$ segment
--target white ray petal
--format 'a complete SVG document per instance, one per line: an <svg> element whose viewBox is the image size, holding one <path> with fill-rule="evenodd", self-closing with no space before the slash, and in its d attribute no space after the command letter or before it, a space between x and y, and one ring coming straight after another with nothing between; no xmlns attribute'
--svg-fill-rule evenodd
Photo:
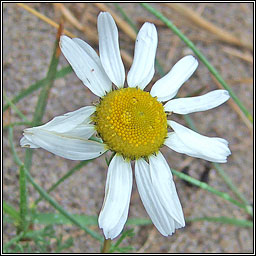
<svg viewBox="0 0 256 256"><path fill-rule="evenodd" d="M95 127L93 124L79 124L79 125L75 127L75 128L71 130L66 133L62 133L60 134L69 137L79 138L84 139L88 139L96 132Z"/></svg>
<svg viewBox="0 0 256 256"><path fill-rule="evenodd" d="M104 233L104 236L107 238L113 239L117 237L122 231L127 220L128 216L129 207L130 203L130 200L127 200L127 202L125 208L121 217L117 224L116 224L114 228L110 229L103 229Z"/></svg>
<svg viewBox="0 0 256 256"><path fill-rule="evenodd" d="M182 84L186 82L194 72L198 66L198 62L193 56L189 55L188 55L179 60L168 73L154 84L152 88L150 93L153 97L157 96L158 100L161 101L166 101L172 99L177 93Z"/></svg>
<svg viewBox="0 0 256 256"><path fill-rule="evenodd" d="M142 27L139 32L136 39L134 58L132 65L127 77L127 80L129 87L134 87L138 86L142 91L151 80L154 74L154 65L157 46L158 39L157 38L157 31L154 25L150 23L146 22Z"/></svg>
<svg viewBox="0 0 256 256"><path fill-rule="evenodd" d="M28 132L28 128L24 132L24 137L26 138L27 142L31 142L31 146L35 146L40 147L52 153L65 158L72 160L86 160L95 158L101 155L107 150L104 144L84 139L80 138L75 138L62 134L41 129L36 129L30 128Z"/></svg>
<svg viewBox="0 0 256 256"><path fill-rule="evenodd" d="M153 155L149 157L150 173L151 178L153 187L156 194L160 202L163 207L173 219L175 222L175 227L181 227L185 226L185 222L183 213L179 198L178 197L175 185L173 179L171 171L168 164L162 154L160 152L155 156Z"/></svg>
<svg viewBox="0 0 256 256"><path fill-rule="evenodd" d="M112 83L111 81L105 72L105 71L101 63L100 58L94 49L88 44L84 41L78 38L73 38L72 40L78 44L97 64L100 71L100 74L96 74L101 76L98 78L101 79L101 83L100 85L106 92L110 92L112 88ZM95 72L95 69L94 71L91 72Z"/></svg>
<svg viewBox="0 0 256 256"><path fill-rule="evenodd" d="M72 40L72 39L66 36L61 36L60 43L60 47L62 52L72 67L74 71L80 80L96 95L100 97L104 96L107 92L111 90L111 82L106 75L102 67L99 63L98 56L94 55L91 50L88 50L88 47L84 46L81 47L82 44L81 41L76 40Z"/></svg>
<svg viewBox="0 0 256 256"><path fill-rule="evenodd" d="M173 121L167 121L174 131L174 133L169 133L167 138L164 144L170 148L180 153L183 153L193 157L201 158L209 161L221 163L225 163L227 160L227 158L231 153L228 147L228 142L222 138L212 137L207 137L199 134Z"/></svg>
<svg viewBox="0 0 256 256"><path fill-rule="evenodd" d="M180 225L168 212L163 206L155 191L151 178L150 173L150 168L146 161L142 159L136 161L135 166L135 175L139 193L144 206L151 219L153 223L162 235L167 236L173 234L177 228L183 227L183 225Z"/></svg>
<svg viewBox="0 0 256 256"><path fill-rule="evenodd" d="M128 215L128 211L132 187L132 171L130 162L125 161L122 156L115 155L111 162L109 166L105 190L105 196L102 208L99 217L99 227L102 228L106 239L110 238L113 239L121 232L127 219Z"/></svg>
<svg viewBox="0 0 256 256"><path fill-rule="evenodd" d="M32 128L33 130L38 129L42 129L54 132L61 133L65 133L69 131L74 129L77 126L81 124L88 124L90 121L90 116L95 112L96 108L93 106L87 106L79 109L75 111L66 113L64 115L58 116L54 118L50 121L43 125L36 127L31 128L27 128L26 131L29 132Z"/></svg>
<svg viewBox="0 0 256 256"><path fill-rule="evenodd" d="M99 44L100 59L103 67L106 73L110 79L118 88L122 88L124 84L125 78L125 71L123 63L121 57L119 47L118 34L118 30L114 20L110 14L106 12L101 12L98 17L98 22Z"/></svg>
<svg viewBox="0 0 256 256"><path fill-rule="evenodd" d="M28 140L23 136L20 141L20 143L21 147L34 148L39 148L39 146L35 145Z"/></svg>
<svg viewBox="0 0 256 256"><path fill-rule="evenodd" d="M214 108L222 104L227 101L230 97L228 91L224 90L215 90L201 96L184 98L180 98L171 100L167 102L164 106L165 111L173 112L179 114L187 114L195 112L204 111Z"/></svg>

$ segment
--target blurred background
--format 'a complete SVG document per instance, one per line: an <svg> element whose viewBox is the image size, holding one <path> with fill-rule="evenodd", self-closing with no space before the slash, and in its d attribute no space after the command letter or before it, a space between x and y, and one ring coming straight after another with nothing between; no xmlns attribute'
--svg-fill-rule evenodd
<svg viewBox="0 0 256 256"><path fill-rule="evenodd" d="M191 40L219 72L248 110L253 113L253 3L194 3L172 4L157 3L151 5L163 13L168 18ZM34 83L46 77L53 50L57 29L28 11L22 6L12 3L3 3L3 89L6 96L10 99ZM151 225L126 226L125 229L134 228L135 236L125 239L122 244L134 246L133 252L150 253L253 253L253 228L206 221L188 222L186 227L179 230L171 237L164 237ZM226 104L211 110L190 115L199 133L208 136L222 137L229 141L232 153L226 164L220 165L249 203L253 203L253 132L252 125L230 99ZM100 11L109 10L122 20L118 25L120 46L123 51L125 67L128 72L133 57L134 43L134 31L126 24L122 25L123 16L115 4L79 3L64 4L42 3L29 3L28 6L58 23L62 20L65 28L71 33L89 43L94 49L98 50L96 19ZM102 205L107 171L106 163L103 156L84 166L58 186L50 195L69 213L98 216ZM217 217L223 216L246 220L252 220L250 215L235 205L203 189L189 185L177 177L174 178L186 219L192 219L206 216ZM138 29L147 21L155 23L158 33L158 42L157 59L166 74L174 64L185 55L193 54L192 50L158 19L137 3L118 4L132 20ZM76 76L73 71L65 76L55 80L49 95L48 102L42 122L46 122L54 117L97 102L97 97L91 93ZM212 164L200 159L191 158L163 147L163 153L171 168L188 174L195 178L206 182L211 186L236 198ZM11 107L3 113L3 199L18 210L19 206L19 170L13 159L8 139L8 124L21 121ZM34 150L32 161L31 175L40 186L47 190L79 162L64 159L41 149ZM72 246L61 250L66 253L88 253L99 252L101 244L74 225L52 225L55 235L63 235L63 242L72 237ZM181 88L178 96L199 95L221 87L201 61L196 72ZM32 120L39 94L38 90L16 103L17 107L28 119ZM134 182L129 214L129 218L148 218ZM14 135L14 145L21 160L25 159L25 149L19 147L19 142L25 125L18 125L13 127ZM3 238L5 244L16 236L16 228L7 218L3 227ZM37 211L43 213L55 212L54 208L43 199L37 206ZM40 195L28 183L28 202L30 206ZM50 238L47 252L56 252L56 241ZM61 54L58 69L66 67L68 63ZM188 127L182 116L174 115L171 118ZM101 233L97 225L92 225L90 229ZM34 224L33 229L40 230L44 225ZM161 77L160 73L156 72L153 82ZM152 83L145 90L150 90Z"/></svg>

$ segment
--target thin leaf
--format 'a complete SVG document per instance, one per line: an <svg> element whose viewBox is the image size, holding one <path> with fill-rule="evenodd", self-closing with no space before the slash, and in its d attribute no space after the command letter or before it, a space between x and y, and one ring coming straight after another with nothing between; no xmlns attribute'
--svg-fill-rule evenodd
<svg viewBox="0 0 256 256"><path fill-rule="evenodd" d="M160 20L169 28L189 47L190 47L197 56L204 64L208 69L224 88L228 91L230 95L251 123L253 123L253 118L251 114L242 103L233 91L224 80L219 73L210 63L207 59L192 42L168 19L165 16L150 5L146 3L141 3L142 6L147 10L154 15Z"/></svg>
<svg viewBox="0 0 256 256"><path fill-rule="evenodd" d="M26 118L26 117L15 105L6 95L4 91L3 92L3 97L11 107L23 121L28 122L30 121Z"/></svg>
<svg viewBox="0 0 256 256"><path fill-rule="evenodd" d="M27 212L28 214L27 205L27 189L26 180L26 176L23 165L20 166L19 175L20 195L20 216L21 220L20 222L19 229L22 231L26 231L27 225Z"/></svg>
<svg viewBox="0 0 256 256"><path fill-rule="evenodd" d="M66 224L65 225L73 224L73 222L72 221L61 214L55 213L41 213L35 212L32 217L35 223L47 225L57 224L60 225ZM80 224L80 225L87 226L94 225L98 225L97 218L96 216L80 215L76 214L72 214L72 217L77 220Z"/></svg>
<svg viewBox="0 0 256 256"><path fill-rule="evenodd" d="M95 232L85 226L81 225L76 219L56 202L47 192L36 183L25 166L24 166L24 170L28 180L32 185L46 201L47 201L58 211L68 219L74 224L83 230L97 240L101 242L103 242L103 240L101 236ZM13 132L12 128L9 128L9 140L13 156L15 162L20 166L24 165L22 162L19 158L14 147L13 140Z"/></svg>
<svg viewBox="0 0 256 256"><path fill-rule="evenodd" d="M37 103L35 111L33 117L32 126L35 126L40 125L44 114L48 99L49 93L52 87L56 76L57 68L59 61L59 41L62 30L62 27L60 26L54 46L53 54L51 60L46 78L46 82L44 87L41 90L40 94L39 94ZM25 159L24 163L27 170L31 170L30 169L32 162L33 150L29 149L26 149L25 158Z"/></svg>
<svg viewBox="0 0 256 256"><path fill-rule="evenodd" d="M234 199L228 194L220 191L210 186L206 183L193 178L190 176L178 171L171 169L172 173L176 176L192 184L197 186L214 194L230 202L239 207L245 209L251 216L252 214L252 208L247 205L243 204L238 201Z"/></svg>
<svg viewBox="0 0 256 256"><path fill-rule="evenodd" d="M11 217L15 222L19 223L21 220L19 212L12 206L7 203L4 200L3 202L3 211Z"/></svg>
<svg viewBox="0 0 256 256"><path fill-rule="evenodd" d="M17 95L13 97L10 101L14 104L18 103L19 101L27 96L28 96L35 91L43 87L48 83L48 79L47 78L43 78L45 79L40 80L35 83L31 85L27 88L20 91ZM55 79L58 79L63 77L72 72L72 70L71 66L67 66L56 72ZM3 112L7 110L10 107L10 103L7 102L3 107Z"/></svg>
<svg viewBox="0 0 256 256"><path fill-rule="evenodd" d="M244 227L253 227L253 222L248 220L232 218L224 217L226 216L216 217L210 217L206 216L208 217L194 218L190 218L186 219L186 222L193 222L204 221L215 222L225 224L230 224L235 226Z"/></svg>

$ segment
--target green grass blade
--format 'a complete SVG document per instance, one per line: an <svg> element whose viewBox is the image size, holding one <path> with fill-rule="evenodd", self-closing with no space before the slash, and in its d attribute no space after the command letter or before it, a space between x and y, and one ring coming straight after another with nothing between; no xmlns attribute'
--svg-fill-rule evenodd
<svg viewBox="0 0 256 256"><path fill-rule="evenodd" d="M246 211L251 213L252 211L248 202L244 196L238 191L237 187L233 184L231 180L225 173L223 169L222 170L219 164L214 163L214 166L217 170L219 174L230 188L237 196L243 203L247 204ZM126 14L124 10L117 4L115 4L116 8L119 10L123 17L130 25L135 31L136 32L138 32L138 30L135 24ZM192 119L191 119L189 115L183 115L184 118L187 123L192 130L197 131L197 130ZM157 68L158 66L158 71L161 76L163 76L165 73L159 62L156 62ZM174 27L178 31L180 35L184 35L170 22L171 26L171 28ZM144 8L148 7L152 10L155 8L151 8L150 5L145 4ZM161 15L160 12L159 15Z"/></svg>
<svg viewBox="0 0 256 256"><path fill-rule="evenodd" d="M16 152L13 142L13 127L9 127L8 130L8 137L9 143L11 147L11 150L13 157L14 162L19 166L22 166L23 164L21 160L19 158Z"/></svg>
<svg viewBox="0 0 256 256"><path fill-rule="evenodd" d="M114 5L121 14L123 17L123 18L130 26L137 34L138 30L138 29L136 25L133 21L133 20L129 18L123 9L118 3L114 3Z"/></svg>
<svg viewBox="0 0 256 256"><path fill-rule="evenodd" d="M192 184L197 186L214 194L228 201L241 208L245 209L246 212L251 215L253 214L251 206L245 205L234 199L228 194L220 191L210 186L206 183L193 178L190 176L180 172L173 169L171 169L172 173L176 176Z"/></svg>
<svg viewBox="0 0 256 256"><path fill-rule="evenodd" d="M58 211L68 219L74 224L99 241L103 242L103 240L101 236L97 233L86 227L81 225L75 218L58 204L47 192L36 183L20 159L19 158L16 152L13 142L13 130L10 126L9 131L9 140L13 156L15 163L17 163L19 167L24 166L24 171L28 180L32 185L46 201L47 201Z"/></svg>
<svg viewBox="0 0 256 256"><path fill-rule="evenodd" d="M227 175L224 170L223 170L219 164L215 163L213 163L213 165L219 174L229 187L240 200L245 204L249 206L250 204L248 200L240 193L236 186L235 186L231 180Z"/></svg>
<svg viewBox="0 0 256 256"><path fill-rule="evenodd" d="M230 218L223 216L219 217L206 217L194 218L190 218L186 219L186 222L193 222L202 221L215 222L224 224L228 224L241 227L248 227L252 228L253 226L253 222L248 220L238 219L234 218Z"/></svg>
<svg viewBox="0 0 256 256"><path fill-rule="evenodd" d="M30 122L12 122L14 123L10 123L8 124L3 126L3 129L6 129L10 127L19 126L29 126L33 124Z"/></svg>
<svg viewBox="0 0 256 256"><path fill-rule="evenodd" d="M3 202L3 212L9 215L17 224L20 223L21 220L19 212L18 212L15 208L4 201Z"/></svg>
<svg viewBox="0 0 256 256"><path fill-rule="evenodd" d="M63 225L63 224L68 225L72 224L72 221L64 216L64 215L56 213L41 213L35 212L32 217L33 217L35 223L41 224L48 225L54 224ZM87 226L94 225L94 226L98 225L98 220L97 216L90 216L86 215L72 214L72 217L76 219L82 226Z"/></svg>
<svg viewBox="0 0 256 256"><path fill-rule="evenodd" d="M240 193L238 189L233 183L226 173L225 172L221 167L220 165L216 163L212 163L218 173L231 190L237 197L238 198L245 204L246 204L248 209L251 208L250 204L246 198ZM183 116L185 120L188 124L191 129L197 132L197 130L193 121L190 117L189 115L185 115ZM250 213L252 210L249 210ZM248 211L248 210L245 211L249 212Z"/></svg>
<svg viewBox="0 0 256 256"><path fill-rule="evenodd" d="M68 219L74 224L83 230L87 233L92 237L97 240L101 242L103 241L102 237L97 233L88 228L80 223L76 218L69 213L63 208L51 197L50 197L48 193L36 183L30 174L26 169L24 169L26 173L28 179L33 186L40 194L43 198L47 201L57 210L64 216Z"/></svg>
<svg viewBox="0 0 256 256"><path fill-rule="evenodd" d="M47 225L54 224L72 224L72 222L64 216L60 214L56 213L42 213L34 212L32 217L33 217L35 223ZM87 226L94 225L98 225L98 217L96 216L82 215L76 214L72 214L72 215L77 221L81 223L81 225ZM127 221L126 225L134 225L139 226L152 224L151 220L147 219L139 218L129 218Z"/></svg>
<svg viewBox="0 0 256 256"><path fill-rule="evenodd" d="M129 218L126 224L127 225L134 225L139 226L144 225L148 225L152 224L152 221L150 219L138 218Z"/></svg>
<svg viewBox="0 0 256 256"><path fill-rule="evenodd" d="M3 245L3 252L6 253L6 251L11 245L15 244L20 241L20 239L24 236L24 232L22 232L15 237L10 240L10 241Z"/></svg>
<svg viewBox="0 0 256 256"><path fill-rule="evenodd" d="M34 115L33 119L33 123L34 125L38 125L41 123L45 110L47 103L48 98L51 87L52 88L55 78L59 61L59 56L57 53L58 46L59 42L58 38L55 43L54 49L51 61L49 67L48 72L46 78L46 83L44 87L42 88L40 93L38 99Z"/></svg>
<svg viewBox="0 0 256 256"><path fill-rule="evenodd" d="M11 107L17 114L20 118L26 122L30 122L29 121L26 117L15 105L6 95L4 91L3 92L3 96L4 100L8 101L7 102Z"/></svg>
<svg viewBox="0 0 256 256"><path fill-rule="evenodd" d="M79 170L89 162L93 160L86 160L81 162L71 169L62 177L46 191L49 193L55 189L57 187L64 181L68 178L74 173ZM40 198L36 200L34 204L36 205L42 200L41 196Z"/></svg>
<svg viewBox="0 0 256 256"><path fill-rule="evenodd" d="M59 56L58 52L59 46L59 38L58 35L54 45L54 48L51 60L46 78L46 82L44 87L41 90L40 94L39 94L37 103L35 111L33 117L32 126L35 126L40 125L44 114L48 99L49 93L53 85L55 78L59 61ZM30 170L32 163L33 150L31 149L26 149L25 158L25 159L24 163L27 170Z"/></svg>
<svg viewBox="0 0 256 256"><path fill-rule="evenodd" d="M137 34L139 30L138 29L136 25L130 17L128 17L128 16L120 5L116 3L114 3L115 7L116 7L123 17L123 18L131 27ZM156 58L155 63L157 72L162 76L165 74L163 69L158 60Z"/></svg>
<svg viewBox="0 0 256 256"><path fill-rule="evenodd" d="M10 100L13 104L15 104L27 96L28 96L35 91L41 88L42 87L46 86L47 82L48 84L48 80L49 79L45 78L41 80L40 80L35 83L31 85L27 88L22 90L15 96ZM72 70L71 66L67 66L56 72L55 79L61 78L68 74L72 72ZM10 106L10 103L7 102L3 107L3 112L7 110Z"/></svg>
<svg viewBox="0 0 256 256"><path fill-rule="evenodd" d="M27 225L27 212L28 214L27 205L27 189L26 180L26 176L23 165L20 166L19 175L20 195L20 215L21 221L19 227L20 230L22 231L26 231Z"/></svg>
<svg viewBox="0 0 256 256"><path fill-rule="evenodd" d="M236 95L224 80L219 73L210 63L194 44L194 43L187 38L174 24L161 13L154 8L150 5L146 3L141 3L142 6L148 11L154 15L160 20L169 28L189 47L190 47L197 56L203 63L218 81L229 93L230 95L241 110L248 119L249 121L253 123L253 118L251 114L246 108Z"/></svg>

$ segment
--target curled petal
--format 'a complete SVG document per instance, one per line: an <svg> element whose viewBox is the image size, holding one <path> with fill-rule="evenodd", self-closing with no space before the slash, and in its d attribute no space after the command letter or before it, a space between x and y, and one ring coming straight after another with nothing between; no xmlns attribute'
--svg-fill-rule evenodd
<svg viewBox="0 0 256 256"><path fill-rule="evenodd" d="M177 93L182 84L186 82L194 72L198 66L198 62L193 56L189 55L184 57L179 61L175 64L168 74L167 74L155 83L152 88L150 93L154 98L156 95L159 101L166 101L172 99Z"/></svg>
<svg viewBox="0 0 256 256"><path fill-rule="evenodd" d="M218 138L214 137L212 138L201 135L173 121L168 121L168 124L173 128L174 132L168 134L168 138L166 139L164 144L175 151L186 154L190 156L204 159L212 162L225 163L227 160L227 158L231 153L228 147L228 142L222 138Z"/></svg>

